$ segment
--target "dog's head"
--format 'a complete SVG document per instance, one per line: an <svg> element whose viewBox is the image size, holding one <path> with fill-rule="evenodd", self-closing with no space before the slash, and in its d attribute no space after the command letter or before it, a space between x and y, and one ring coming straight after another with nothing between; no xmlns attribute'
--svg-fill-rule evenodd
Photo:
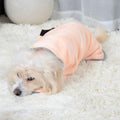
<svg viewBox="0 0 120 120"><path fill-rule="evenodd" d="M50 94L54 94L58 92L62 86L63 84L63 74L64 68L63 63L62 63L53 55L46 51L39 51L35 52L34 57L32 57L32 60L29 56L33 53L29 52L18 53L20 54L18 55L23 57L15 57L19 59L12 61L15 62L17 61L17 63L13 63L8 75L8 83L10 90L13 93L18 96L23 96L31 94L37 91L37 92L41 89L42 89L48 93ZM34 54L34 51L33 52Z"/></svg>
<svg viewBox="0 0 120 120"><path fill-rule="evenodd" d="M23 65L18 65L20 66L16 66L13 68L12 69L9 74L9 83L10 91L11 89L13 93L18 96L22 96L30 94L36 89L41 88L43 87L44 81L42 75L42 73L34 69L26 67Z"/></svg>
<svg viewBox="0 0 120 120"><path fill-rule="evenodd" d="M17 65L13 67L12 68L10 71L8 77L9 81L8 85L9 84L10 91L12 91L12 93L18 96L23 96L32 94L32 93L41 89L43 89L48 93L53 94L57 93L60 89L62 85L63 77L63 71L61 65L60 67L58 66L54 63L56 65L50 66L48 65L43 67L42 69L34 67L36 66L28 67L24 65Z"/></svg>

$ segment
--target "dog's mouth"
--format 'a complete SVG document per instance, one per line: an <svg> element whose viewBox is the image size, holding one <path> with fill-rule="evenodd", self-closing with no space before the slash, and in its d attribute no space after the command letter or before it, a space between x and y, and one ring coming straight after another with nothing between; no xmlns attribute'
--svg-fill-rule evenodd
<svg viewBox="0 0 120 120"><path fill-rule="evenodd" d="M39 93L47 93L48 91L46 89L42 88L39 88L35 89L32 93L32 94Z"/></svg>
<svg viewBox="0 0 120 120"><path fill-rule="evenodd" d="M42 88L37 88L39 89L35 89L32 93L44 93L48 92L48 91Z"/></svg>

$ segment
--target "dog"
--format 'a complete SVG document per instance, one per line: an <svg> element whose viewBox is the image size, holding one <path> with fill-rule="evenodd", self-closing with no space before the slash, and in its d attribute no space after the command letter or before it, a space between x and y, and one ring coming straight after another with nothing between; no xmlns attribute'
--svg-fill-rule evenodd
<svg viewBox="0 0 120 120"><path fill-rule="evenodd" d="M66 81L70 75L72 75L77 68L81 60L92 61L100 61L105 59L105 55L100 44L106 41L108 37L106 32L104 30L100 29L96 30L95 35L94 35L84 26L78 22L72 22L64 24L63 24L55 28L53 28L49 30L44 30L41 32L39 40L28 50L24 52L20 53L18 58L17 63L12 66L9 72L8 79L11 92L17 96L24 96L29 95L35 92L41 92L51 94L55 94L59 92L63 87Z"/></svg>

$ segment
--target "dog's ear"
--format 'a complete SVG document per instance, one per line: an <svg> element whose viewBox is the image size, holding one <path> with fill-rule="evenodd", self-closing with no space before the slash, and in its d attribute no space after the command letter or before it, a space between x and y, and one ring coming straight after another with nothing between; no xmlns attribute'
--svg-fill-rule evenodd
<svg viewBox="0 0 120 120"><path fill-rule="evenodd" d="M55 94L60 91L61 87L62 89L63 81L64 81L63 78L63 70L58 70L56 71L52 72L54 71L50 72L43 72L44 74L44 79L45 77L44 82L44 90L45 88L47 92L48 90L50 94Z"/></svg>
<svg viewBox="0 0 120 120"><path fill-rule="evenodd" d="M56 79L58 79L56 80L60 82L61 81L61 77L63 77L63 70L60 69L54 72L52 72L52 73L55 78Z"/></svg>
<svg viewBox="0 0 120 120"><path fill-rule="evenodd" d="M51 85L52 89L52 94L54 94L58 92L59 92L63 85L64 80L63 79L63 70L62 69L58 69L57 71L52 72L53 76L53 81Z"/></svg>

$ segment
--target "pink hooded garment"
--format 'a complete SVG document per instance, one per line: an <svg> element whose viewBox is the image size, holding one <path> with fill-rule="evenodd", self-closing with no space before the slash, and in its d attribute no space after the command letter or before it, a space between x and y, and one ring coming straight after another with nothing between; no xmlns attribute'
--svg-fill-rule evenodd
<svg viewBox="0 0 120 120"><path fill-rule="evenodd" d="M46 33L44 36L40 36L38 41L31 47L34 48L39 48L43 49L43 48L48 50L55 54L64 64L64 68L65 68L64 74L66 77L73 73L76 69L80 61L84 59L85 60L103 60L104 58L104 53L100 44L95 38L89 30L81 24L77 22L71 22L59 26Z"/></svg>

